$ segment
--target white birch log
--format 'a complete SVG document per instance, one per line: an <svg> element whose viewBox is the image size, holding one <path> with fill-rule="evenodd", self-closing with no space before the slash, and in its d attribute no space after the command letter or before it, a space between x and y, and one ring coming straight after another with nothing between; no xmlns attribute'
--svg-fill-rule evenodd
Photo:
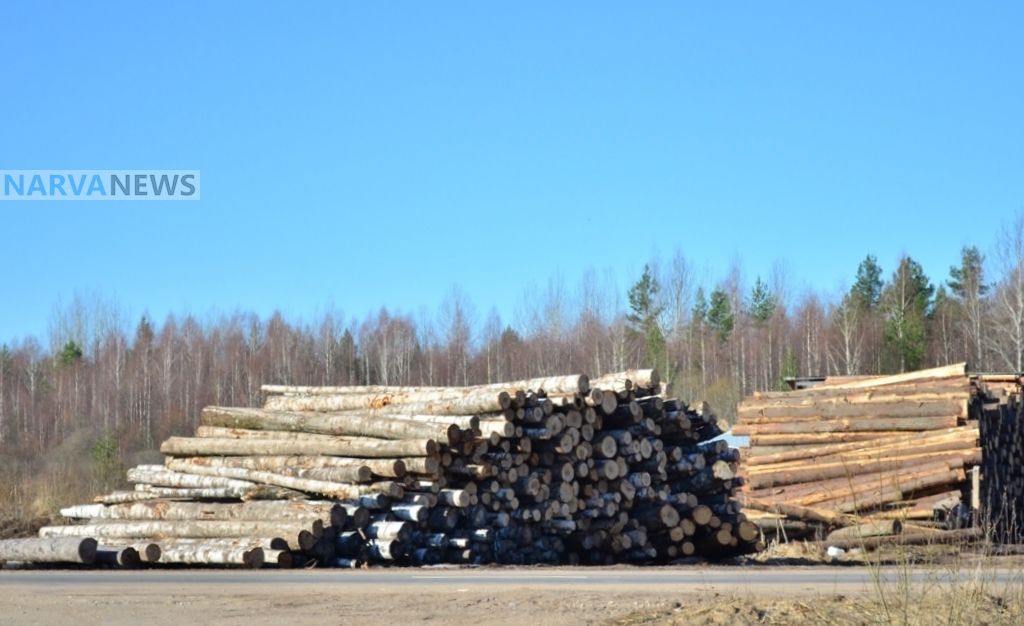
<svg viewBox="0 0 1024 626"><path fill-rule="evenodd" d="M347 469L354 477L350 480L340 480L337 482L368 482L374 475L395 478L400 478L406 474L406 461L414 460L422 462L427 459L433 459L436 464L435 457L415 457L411 459L370 459L315 455L280 455L274 456L193 457L183 457L179 459L193 465L200 465L212 467L236 467L264 471L269 471L288 475L303 476L296 470L327 468Z"/></svg>
<svg viewBox="0 0 1024 626"><path fill-rule="evenodd" d="M458 443L463 426L451 421L439 423L430 423L409 419L399 415L382 420L378 414L366 413L341 413L323 414L242 408L220 407L205 407L202 412L202 425L197 433L201 437L222 437L226 436L255 437L261 436L250 432L237 435L221 434L205 434L211 428L228 428L259 432L264 431L277 432L276 438L283 438L283 431L295 434L374 437L388 439L436 439L452 445Z"/></svg>
<svg viewBox="0 0 1024 626"><path fill-rule="evenodd" d="M0 540L0 562L7 561L14 561L38 563L77 563L89 565L96 561L98 545L96 539L87 534L75 537L64 538L48 537Z"/></svg>
<svg viewBox="0 0 1024 626"><path fill-rule="evenodd" d="M168 487L182 489L235 489L240 490L250 488L256 484L252 481L246 481L213 476L203 476L187 473L182 473L161 467L159 470L149 469L156 466L146 466L146 469L138 468L129 469L127 473L128 481L162 487Z"/></svg>
<svg viewBox="0 0 1024 626"><path fill-rule="evenodd" d="M392 497L402 497L394 483L372 483L365 485L348 484L292 477L274 473L242 468L222 467L211 467L192 465L174 460L170 460L167 466L179 471L190 471L200 475L217 476L263 483L341 499L357 499L360 495L383 492Z"/></svg>
<svg viewBox="0 0 1024 626"><path fill-rule="evenodd" d="M237 548L214 544L188 546L182 545L166 545L161 545L162 552L161 563L175 563L195 565L229 565L238 566L248 569L256 569L261 568L265 560L265 553L263 548Z"/></svg>
<svg viewBox="0 0 1024 626"><path fill-rule="evenodd" d="M459 416L505 410L511 405L511 398L506 391L474 394L455 398L444 398L435 400L397 403L385 403L379 398L380 406L368 406L364 396L354 396L350 394L313 396L270 396L263 407L268 410L296 412L326 412L355 411L368 416L415 414Z"/></svg>
<svg viewBox="0 0 1024 626"><path fill-rule="evenodd" d="M287 541L289 548L297 550L307 550L312 548L318 537L323 535L323 523L319 520L308 521L246 520L216 521L201 520L179 521L148 520L102 522L71 526L49 526L41 528L39 532L41 537L87 537L107 539L146 539L157 540L165 538L206 538L252 536L264 536L279 537Z"/></svg>
<svg viewBox="0 0 1024 626"><path fill-rule="evenodd" d="M160 520L177 521L200 520L275 520L308 521L318 519L329 525L343 527L348 516L345 508L335 502L307 501L290 502L286 501L265 501L234 503L202 503L159 500L110 506L96 505L80 505L62 509L61 514L66 518L104 520Z"/></svg>
<svg viewBox="0 0 1024 626"><path fill-rule="evenodd" d="M337 438L332 442L317 442L286 440L249 440L172 437L162 442L161 452L170 456L206 456L223 455L227 456L288 455L294 454L311 455L321 454L360 458L396 458L437 455L438 448L435 440L387 440L367 438Z"/></svg>

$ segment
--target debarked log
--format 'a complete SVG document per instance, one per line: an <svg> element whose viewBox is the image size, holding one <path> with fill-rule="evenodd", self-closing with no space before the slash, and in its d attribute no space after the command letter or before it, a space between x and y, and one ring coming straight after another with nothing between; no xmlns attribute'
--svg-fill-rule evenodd
<svg viewBox="0 0 1024 626"><path fill-rule="evenodd" d="M781 434L803 434L845 432L906 431L923 431L955 427L959 418L955 415L939 416L894 418L880 417L867 417L832 419L810 422L788 422L746 425L742 424L734 426L731 431L738 436Z"/></svg>
<svg viewBox="0 0 1024 626"><path fill-rule="evenodd" d="M828 542L848 540L855 540L859 538L898 535L903 532L903 523L899 520L878 520L838 529L830 533L827 538Z"/></svg>

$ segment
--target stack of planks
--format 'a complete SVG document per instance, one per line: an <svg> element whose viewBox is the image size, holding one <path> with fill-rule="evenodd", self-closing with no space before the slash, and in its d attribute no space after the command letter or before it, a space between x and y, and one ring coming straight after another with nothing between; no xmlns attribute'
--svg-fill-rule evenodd
<svg viewBox="0 0 1024 626"><path fill-rule="evenodd" d="M344 567L378 564L421 565L439 563L565 564L662 563L689 556L718 559L762 550L757 526L745 518L733 496L742 481L736 477L738 453L718 437L723 432L706 404L689 407L668 398L655 370L632 370L591 380L580 374L464 388L320 387L264 386L267 399L263 409L206 407L195 437L171 437L160 446L167 459L164 466L139 466L128 473L136 489L100 496L95 504L65 508L64 515L86 523L42 528L42 538L90 537L99 541L101 550L132 551L137 562L289 567L314 564Z"/></svg>
<svg viewBox="0 0 1024 626"><path fill-rule="evenodd" d="M984 453L979 443L979 419L983 415L1016 415L1016 404L995 401L994 394L1014 397L1007 377L967 375L965 363L913 373L882 377L830 378L820 385L799 391L758 393L739 404L738 424L732 434L750 436L750 447L745 452L741 471L746 480L741 499L750 516L761 528L766 540L822 537L828 529L853 526L864 530L856 539L883 534L879 527L895 535L908 524L913 535L943 541L926 527L941 525L955 528L967 523L970 509L977 509L978 484L967 480L970 473L978 481ZM1019 399L1019 383L1014 376L1012 383ZM963 495L974 497L969 509ZM844 541L847 528L835 540ZM985 476L1001 475L986 469Z"/></svg>

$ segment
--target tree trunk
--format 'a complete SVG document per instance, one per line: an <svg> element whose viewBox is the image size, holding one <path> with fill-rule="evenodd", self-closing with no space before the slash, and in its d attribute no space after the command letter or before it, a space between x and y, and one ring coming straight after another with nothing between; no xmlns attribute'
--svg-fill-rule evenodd
<svg viewBox="0 0 1024 626"><path fill-rule="evenodd" d="M213 467L234 467L273 472L302 477L298 470L328 468L349 470L353 477L351 480L339 480L336 482L369 482L373 475L394 478L400 478L407 473L410 462L433 461L436 468L436 457L418 457L407 459L368 459L311 455L283 455L279 456L187 457L176 459L192 465L199 465Z"/></svg>
<svg viewBox="0 0 1024 626"><path fill-rule="evenodd" d="M7 561L37 562L44 563L77 563L89 565L96 561L98 545L96 540L87 533L73 537L50 537L0 540L0 562Z"/></svg>
<svg viewBox="0 0 1024 626"><path fill-rule="evenodd" d="M859 538L898 535L903 532L903 525L901 521L897 520L880 520L838 529L830 533L827 538L828 542L847 540L855 540Z"/></svg>
<svg viewBox="0 0 1024 626"><path fill-rule="evenodd" d="M97 549L96 563L104 565L126 569L136 569L140 568L143 562L139 552L135 548L128 546L119 548L102 546Z"/></svg>
<svg viewBox="0 0 1024 626"><path fill-rule="evenodd" d="M434 439L453 446L459 442L462 426L449 422L445 424L430 424L396 415L383 420L379 415L367 413L337 413L324 415L255 409L222 407L205 407L200 418L204 426L198 429L198 437L222 437L226 436L249 437L259 437L254 432L271 431L275 438L286 438L284 431L325 435L336 435L370 437L388 439ZM224 429L246 429L237 435L226 435Z"/></svg>
<svg viewBox="0 0 1024 626"><path fill-rule="evenodd" d="M500 411L508 408L511 402L509 393L503 391L460 397L398 404L384 403L379 406L365 406L365 402L358 396L359 400L354 402L350 394L330 396L271 396L267 400L263 408L276 411L312 411L323 412L358 411L364 415L389 415L416 414L461 416Z"/></svg>
<svg viewBox="0 0 1024 626"><path fill-rule="evenodd" d="M235 480L222 477L202 476L191 474L179 473L160 466L142 466L128 470L127 477L130 482L165 487L189 489L248 489L256 484L251 481Z"/></svg>
<svg viewBox="0 0 1024 626"><path fill-rule="evenodd" d="M382 492L394 497L401 497L402 487L393 483L373 483L366 485L357 485L331 482L312 479L296 478L274 473L241 468L196 466L176 460L168 461L169 467L177 470L194 472L201 475L218 476L248 480L326 496L347 499L355 499L364 494Z"/></svg>
<svg viewBox="0 0 1024 626"><path fill-rule="evenodd" d="M161 500L109 506L95 504L74 506L60 510L63 517L99 520L157 520L176 521L209 520L227 521L232 520L256 520L309 521L319 519L330 526L343 527L348 516L346 510L337 503L312 501L289 502L285 501L228 503L202 503Z"/></svg>
<svg viewBox="0 0 1024 626"><path fill-rule="evenodd" d="M388 440L353 437L349 438L339 437L332 441L304 441L279 439L263 440L244 440L224 438L215 439L199 438L172 437L162 442L161 452L170 456L216 456L290 455L294 454L315 455L319 454L361 458L393 458L431 456L437 454L438 448L434 440Z"/></svg>
<svg viewBox="0 0 1024 626"><path fill-rule="evenodd" d="M195 565L231 565L240 566L247 569L258 569L264 564L265 558L264 549L259 547L251 548L234 548L216 544L187 546L185 545L163 544L162 549L161 563L175 563Z"/></svg>
<svg viewBox="0 0 1024 626"><path fill-rule="evenodd" d="M40 536L44 538L61 537L90 537L106 539L145 539L158 540L164 538L216 538L249 536L258 537L263 536L278 537L286 541L290 549L299 550L311 549L317 538L323 535L324 524L319 520L306 521L248 520L214 521L203 520L173 521L156 520L136 521L125 521L95 523L73 526L48 526L40 529Z"/></svg>
<svg viewBox="0 0 1024 626"><path fill-rule="evenodd" d="M738 436L753 435L830 433L835 432L922 431L956 427L959 420L955 414L947 416L887 418L866 417L824 420L811 422L790 422L750 425L737 425L732 428L733 434Z"/></svg>

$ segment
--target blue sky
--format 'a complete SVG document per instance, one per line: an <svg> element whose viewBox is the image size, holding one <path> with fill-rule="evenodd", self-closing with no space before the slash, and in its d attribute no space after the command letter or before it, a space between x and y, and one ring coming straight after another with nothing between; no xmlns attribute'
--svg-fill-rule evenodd
<svg viewBox="0 0 1024 626"><path fill-rule="evenodd" d="M200 202L0 202L0 340L44 334L54 304L86 291L114 299L135 314L245 310L309 318L329 304L359 318L382 305L407 312L437 305L457 283L483 315L493 304L508 321L525 288L559 273L571 285L589 268L615 270L624 291L653 253L680 248L713 282L738 258L749 280L785 260L798 283L826 293L851 282L858 262L873 252L888 274L904 251L920 261L933 280L943 280L963 244L989 248L999 223L1024 208L1024 79L1024 3L900 3L493 3L4 3L0 7L0 169L201 169Z"/></svg>

